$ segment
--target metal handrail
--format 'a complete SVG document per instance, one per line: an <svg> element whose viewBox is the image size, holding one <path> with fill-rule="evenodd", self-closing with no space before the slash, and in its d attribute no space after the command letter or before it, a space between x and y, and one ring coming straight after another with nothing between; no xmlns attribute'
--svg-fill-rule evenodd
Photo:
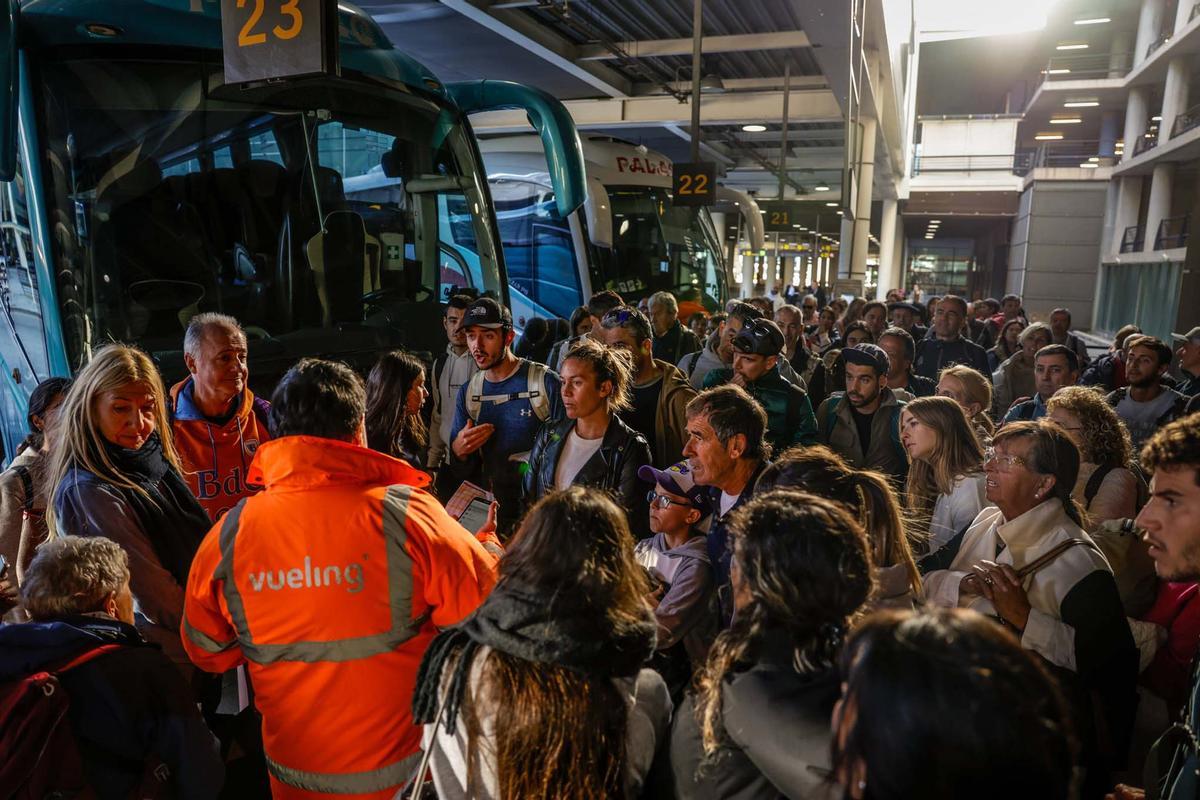
<svg viewBox="0 0 1200 800"><path fill-rule="evenodd" d="M924 173L961 173L988 172L1008 172L1018 175L1024 175L1032 167L1033 155L1030 151L1004 154L954 155L942 155L926 156L918 154L914 156L913 175Z"/></svg>
<svg viewBox="0 0 1200 800"><path fill-rule="evenodd" d="M1189 14L1188 22L1191 22L1200 12L1200 3L1195 3L1192 7Z"/></svg>
<svg viewBox="0 0 1200 800"><path fill-rule="evenodd" d="M1188 238L1189 216L1180 216L1161 220L1156 233L1154 245L1154 250L1172 249L1186 246Z"/></svg>
<svg viewBox="0 0 1200 800"><path fill-rule="evenodd" d="M1138 252L1144 248L1145 234L1145 225L1134 225L1126 228L1123 234L1119 253Z"/></svg>
<svg viewBox="0 0 1200 800"><path fill-rule="evenodd" d="M1147 49L1145 58L1149 59L1154 52L1170 40L1171 34L1163 32L1152 42L1151 42Z"/></svg>
<svg viewBox="0 0 1200 800"><path fill-rule="evenodd" d="M1159 138L1157 128L1145 133L1136 142L1133 149L1133 155L1136 156L1157 146Z"/></svg>
<svg viewBox="0 0 1200 800"><path fill-rule="evenodd" d="M1132 53L1118 51L1109 53L1095 53L1061 56L1055 56L1049 59L1042 71L1042 80L1072 80L1113 77L1114 70L1123 74L1129 70ZM1120 65L1114 68L1114 58L1120 58L1116 63Z"/></svg>
<svg viewBox="0 0 1200 800"><path fill-rule="evenodd" d="M1176 115L1172 128L1172 138L1173 138L1200 125L1200 103Z"/></svg>

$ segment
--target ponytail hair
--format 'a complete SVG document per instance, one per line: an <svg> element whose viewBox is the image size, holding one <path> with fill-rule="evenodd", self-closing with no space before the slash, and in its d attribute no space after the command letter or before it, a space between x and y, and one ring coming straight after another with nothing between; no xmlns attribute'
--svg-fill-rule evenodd
<svg viewBox="0 0 1200 800"><path fill-rule="evenodd" d="M1026 459L1026 467L1037 475L1055 477L1052 495L1060 501L1067 516L1078 526L1084 529L1088 527L1086 513L1072 496L1078 476L1081 458L1078 448L1068 435L1059 425L1048 418L1044 418L1034 421L1009 423L998 431L994 440L995 446L1010 439L1025 439L1031 442Z"/></svg>

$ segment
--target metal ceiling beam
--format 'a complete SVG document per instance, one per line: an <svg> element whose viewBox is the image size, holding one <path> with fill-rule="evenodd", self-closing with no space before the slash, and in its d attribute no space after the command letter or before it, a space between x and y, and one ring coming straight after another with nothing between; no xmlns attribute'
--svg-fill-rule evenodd
<svg viewBox="0 0 1200 800"><path fill-rule="evenodd" d="M618 99L564 101L579 128L584 129L649 126L690 125L690 102L680 102L669 96ZM737 125L781 119L783 92L749 92L701 95L701 125ZM794 123L839 121L841 113L834 95L828 90L800 90L791 92L790 106L798 111L790 116ZM480 133L504 133L529 131L529 125L524 111L501 111L472 115L471 126Z"/></svg>
<svg viewBox="0 0 1200 800"><path fill-rule="evenodd" d="M722 164L728 167L735 163L735 159L723 148L721 148L708 141L702 139L699 145L701 150ZM671 133L690 143L691 141L691 134L679 125L673 124L669 124L663 127Z"/></svg>
<svg viewBox="0 0 1200 800"><path fill-rule="evenodd" d="M618 72L600 63L580 61L580 48L537 22L534 18L519 11L493 8L489 0L438 0L442 5L454 11L513 42L558 68L596 88L611 98L629 97L633 91L632 82Z"/></svg>
<svg viewBox="0 0 1200 800"><path fill-rule="evenodd" d="M783 31L777 32L703 37L703 54L779 49L807 48L811 45L808 35L803 31ZM587 45L579 48L579 57L585 61L614 59L627 57L640 58L653 58L690 55L692 48L692 38L618 42L617 46L623 53L617 53L603 44Z"/></svg>
<svg viewBox="0 0 1200 800"><path fill-rule="evenodd" d="M783 76L777 77L733 79L723 79L722 83L727 91L753 91L783 88ZM662 94L669 88L677 92L686 92L690 90L690 84L684 81L676 82L672 81L664 84L645 82L636 82L633 87L635 96ZM793 89L806 88L827 88L827 83L823 75L792 76L791 85Z"/></svg>

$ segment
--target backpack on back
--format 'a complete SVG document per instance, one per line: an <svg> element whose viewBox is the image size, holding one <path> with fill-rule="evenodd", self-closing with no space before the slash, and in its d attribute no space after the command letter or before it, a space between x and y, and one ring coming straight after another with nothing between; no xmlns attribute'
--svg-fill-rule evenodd
<svg viewBox="0 0 1200 800"><path fill-rule="evenodd" d="M545 377L549 369L545 364L528 361L527 386L525 391L505 394L483 395L483 389L485 374L482 370L475 372L468 383L465 404L467 415L474 423L478 423L483 401L489 401L496 406L513 400L527 399L534 413L540 421L546 421L550 417L551 401L545 389Z"/></svg>
<svg viewBox="0 0 1200 800"><path fill-rule="evenodd" d="M902 460L907 461L907 453L900 439L899 428L900 415L904 404L899 401L893 408L891 421L889 425L892 445L895 451ZM833 393L827 400L827 411L822 428L823 440L828 442L836 423L836 412L845 393Z"/></svg>

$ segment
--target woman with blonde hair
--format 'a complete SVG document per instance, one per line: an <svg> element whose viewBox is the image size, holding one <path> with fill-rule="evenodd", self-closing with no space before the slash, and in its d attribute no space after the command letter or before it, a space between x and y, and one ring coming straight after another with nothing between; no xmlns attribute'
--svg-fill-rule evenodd
<svg viewBox="0 0 1200 800"><path fill-rule="evenodd" d="M992 404L992 390L991 383L985 375L966 365L957 364L944 368L940 373L937 388L937 396L948 397L956 401L966 414L981 445L985 447L989 444L996 427L989 414Z"/></svg>
<svg viewBox="0 0 1200 800"><path fill-rule="evenodd" d="M927 534L925 553L932 555L968 527L987 504L985 478L983 471L983 451L961 406L949 397L925 397L911 401L902 410L900 420L901 441L910 460L906 489L907 506L911 516Z"/></svg>
<svg viewBox="0 0 1200 800"><path fill-rule="evenodd" d="M782 488L794 489L832 499L849 509L866 531L870 540L872 559L876 573L877 587L872 599L878 605L909 607L923 597L921 579L914 560L908 532L897 496L887 478L877 471L853 469L837 454L825 446L796 446L786 451L763 471L755 485L755 494Z"/></svg>
<svg viewBox="0 0 1200 800"><path fill-rule="evenodd" d="M146 354L132 347L112 343L97 350L69 389L59 414L56 441L49 477L53 501L49 522L51 538L64 535L105 536L120 545L129 557L136 626L145 638L161 645L166 655L190 673L190 663L183 650L179 632L183 606L183 590L194 554L212 523L183 479L167 413L166 394L159 372Z"/></svg>

